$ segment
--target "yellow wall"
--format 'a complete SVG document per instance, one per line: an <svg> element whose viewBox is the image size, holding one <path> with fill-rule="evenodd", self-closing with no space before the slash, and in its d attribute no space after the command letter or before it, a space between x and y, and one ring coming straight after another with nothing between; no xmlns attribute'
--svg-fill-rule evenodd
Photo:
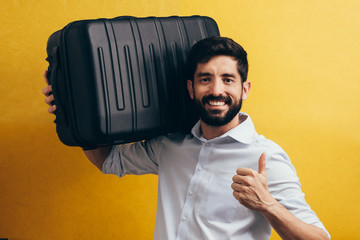
<svg viewBox="0 0 360 240"><path fill-rule="evenodd" d="M47 114L41 90L45 85L41 74L47 66L45 48L48 35L74 20L125 15L144 16L192 15L198 14L211 16L218 22L222 35L232 37L243 45L249 54L250 68L249 78L253 88L244 108L252 117L259 132L280 144L290 156L298 172L306 198L335 239L357 239L360 234L358 223L360 215L360 170L358 157L360 153L360 110L359 106L360 76L360 2L356 0L335 1L307 0L303 1L213 0L152 0L95 0L59 1L51 0L4 1L0 4L0 103L0 237L12 239L152 239L156 207L157 177L151 176L117 178L113 176L104 176L87 161L80 150L62 145L57 138L53 121L54 117ZM279 239L275 233L271 239Z"/></svg>

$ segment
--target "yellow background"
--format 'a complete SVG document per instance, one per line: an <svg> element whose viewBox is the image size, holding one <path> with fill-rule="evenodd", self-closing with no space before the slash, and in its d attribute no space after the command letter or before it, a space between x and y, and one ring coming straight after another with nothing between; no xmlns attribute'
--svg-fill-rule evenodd
<svg viewBox="0 0 360 240"><path fill-rule="evenodd" d="M251 0L176 0L100 0L58 0L2 0L0 6L0 137L0 238L19 239L152 239L156 209L157 178L153 176L128 176L122 179L103 175L85 159L80 149L68 147L61 144L55 132L54 117L48 113L41 90L45 85L42 74L47 67L45 47L49 35L74 20L131 15L139 17L146 16L192 15L197 14L210 16L217 21L222 35L233 38L242 44L249 54L250 69L249 78L253 85L250 95L243 108L250 114L259 132L281 145L290 156L299 176L308 202L316 212L334 239L359 239L360 195L360 112L359 103L360 81L360 2L356 0L312 0L298 1L276 0L265 1ZM279 239L274 233L271 239Z"/></svg>

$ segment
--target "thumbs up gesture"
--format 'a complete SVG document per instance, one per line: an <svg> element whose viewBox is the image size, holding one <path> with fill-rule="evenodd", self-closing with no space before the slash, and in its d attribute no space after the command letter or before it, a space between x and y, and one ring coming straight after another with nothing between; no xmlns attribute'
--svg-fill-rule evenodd
<svg viewBox="0 0 360 240"><path fill-rule="evenodd" d="M268 207L277 202L271 195L268 189L267 181L266 164L266 154L263 152L259 159L258 172L252 169L246 168L238 168L236 171L237 174L233 176L233 182L231 186L234 191L233 194L235 198L239 201L239 203L250 209L261 211L266 209Z"/></svg>

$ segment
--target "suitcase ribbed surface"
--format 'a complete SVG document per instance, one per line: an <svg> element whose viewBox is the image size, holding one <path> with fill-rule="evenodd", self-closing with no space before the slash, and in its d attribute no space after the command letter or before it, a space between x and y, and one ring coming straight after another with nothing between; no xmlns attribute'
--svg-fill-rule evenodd
<svg viewBox="0 0 360 240"><path fill-rule="evenodd" d="M67 145L78 146L94 146L130 142L155 136L173 131L180 131L188 129L194 123L196 116L190 106L190 102L186 91L185 66L188 52L193 44L206 37L220 35L215 21L208 17L192 16L190 17L139 18L131 17L121 17L113 19L84 20L71 23L62 30L52 35L48 40L49 70L56 72L51 78L56 99L55 103L59 105L57 113L57 132L61 141ZM55 61L58 69L53 70ZM54 48L58 49L58 53L54 53ZM52 60L57 57L56 61Z"/></svg>

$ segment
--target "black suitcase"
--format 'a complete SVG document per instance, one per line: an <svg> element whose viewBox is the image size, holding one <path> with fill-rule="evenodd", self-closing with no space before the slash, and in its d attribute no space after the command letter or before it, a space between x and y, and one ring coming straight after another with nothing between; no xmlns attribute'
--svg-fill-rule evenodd
<svg viewBox="0 0 360 240"><path fill-rule="evenodd" d="M63 143L70 146L99 146L124 143L140 140L175 131L188 131L197 119L186 90L185 67L188 52L193 44L202 39L211 36L219 36L219 31L216 23L212 18L200 16L180 17L154 17L140 18L125 16L112 19L85 20L73 22L51 35L47 43L48 78L52 87L57 107L55 124L58 136Z"/></svg>

